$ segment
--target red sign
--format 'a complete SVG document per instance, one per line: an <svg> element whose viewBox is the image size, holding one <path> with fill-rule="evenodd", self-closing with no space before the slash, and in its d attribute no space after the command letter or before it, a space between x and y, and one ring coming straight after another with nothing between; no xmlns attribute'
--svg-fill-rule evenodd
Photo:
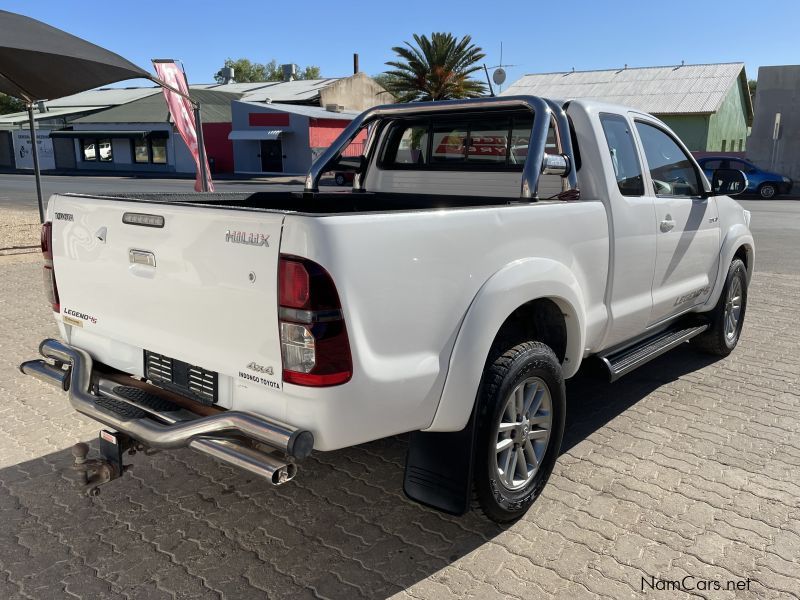
<svg viewBox="0 0 800 600"><path fill-rule="evenodd" d="M163 92L175 126L189 149L196 163L196 174L195 191L203 191L202 180L202 173L197 132L195 124L193 108L191 102L186 98L165 87L162 87ZM165 62L159 61L154 63L154 67L161 81L185 94L190 95L185 75L175 62ZM205 167L206 167L208 191L214 192L214 188L207 159Z"/></svg>

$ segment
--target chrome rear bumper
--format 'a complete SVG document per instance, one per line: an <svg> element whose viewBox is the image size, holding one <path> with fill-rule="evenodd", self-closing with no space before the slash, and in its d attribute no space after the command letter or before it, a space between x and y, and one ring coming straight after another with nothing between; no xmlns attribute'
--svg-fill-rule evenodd
<svg viewBox="0 0 800 600"><path fill-rule="evenodd" d="M20 371L68 391L70 404L79 412L121 432L149 447L161 449L189 447L227 463L235 465L267 479L275 485L291 480L296 472L296 464L270 453L276 451L294 459L303 459L311 453L314 443L313 433L252 413L237 411L225 411L201 417L186 410L164 411L155 410L119 394L114 391L120 384L97 375L93 378L93 360L87 352L53 339L47 339L40 344L39 352L45 358L25 362L20 365ZM127 418L98 404L96 400L105 398L125 403L148 414L140 418Z"/></svg>

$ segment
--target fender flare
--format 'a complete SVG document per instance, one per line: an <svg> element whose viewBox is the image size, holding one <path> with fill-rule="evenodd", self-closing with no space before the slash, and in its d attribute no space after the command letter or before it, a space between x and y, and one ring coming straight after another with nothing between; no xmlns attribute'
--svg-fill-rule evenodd
<svg viewBox="0 0 800 600"><path fill-rule="evenodd" d="M472 411L488 354L496 335L507 318L518 308L528 302L544 298L552 300L561 310L565 317L567 336L566 352L563 365L565 378L573 375L580 365L583 353L585 333L585 311L582 291L573 273L562 263L547 258L528 258L511 263L490 277L478 291L469 307L459 330L450 358L448 371L439 403L432 423L425 431L457 431L465 427Z"/></svg>
<svg viewBox="0 0 800 600"><path fill-rule="evenodd" d="M746 225L738 223L728 229L721 245L717 276L713 292L703 305L704 309L711 310L716 306L725 283L727 272L735 254L743 245L747 250L747 280L749 285L753 272L755 255L754 248L754 241L751 233Z"/></svg>

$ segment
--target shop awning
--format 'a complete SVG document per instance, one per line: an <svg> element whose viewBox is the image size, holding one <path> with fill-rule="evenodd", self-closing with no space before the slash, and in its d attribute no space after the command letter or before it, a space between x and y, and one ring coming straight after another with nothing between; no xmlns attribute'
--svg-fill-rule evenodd
<svg viewBox="0 0 800 600"><path fill-rule="evenodd" d="M281 136L290 132L282 130L237 130L231 132L228 137L229 140L276 140L281 138Z"/></svg>
<svg viewBox="0 0 800 600"><path fill-rule="evenodd" d="M70 138L95 139L118 138L136 139L151 138L169 138L169 132L165 130L154 130L150 131L138 130L62 130L58 131L50 131L50 138Z"/></svg>

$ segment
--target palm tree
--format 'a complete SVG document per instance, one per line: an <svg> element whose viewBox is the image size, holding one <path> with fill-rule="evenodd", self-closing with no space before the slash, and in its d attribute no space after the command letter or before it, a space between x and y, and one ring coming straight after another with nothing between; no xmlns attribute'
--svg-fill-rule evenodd
<svg viewBox="0 0 800 600"><path fill-rule="evenodd" d="M387 72L383 84L386 89L396 97L399 102L424 101L469 98L485 95L485 86L482 82L470 79L470 75L482 69L478 64L485 56L481 48L472 43L471 36L467 35L458 40L450 33L434 32L429 40L426 35L413 35L416 45L405 41L405 45L392 48L400 60L390 61L385 64L395 69Z"/></svg>

